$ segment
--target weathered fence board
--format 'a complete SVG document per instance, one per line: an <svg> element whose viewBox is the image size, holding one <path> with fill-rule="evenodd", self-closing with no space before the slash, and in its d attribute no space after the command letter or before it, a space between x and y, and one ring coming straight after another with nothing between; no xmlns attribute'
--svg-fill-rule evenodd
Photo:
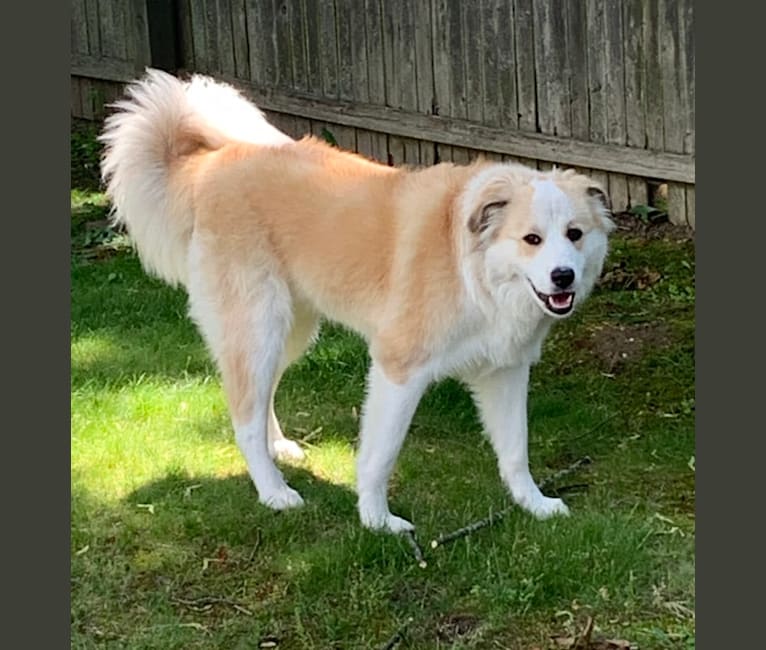
<svg viewBox="0 0 766 650"><path fill-rule="evenodd" d="M668 205L673 221L694 224L694 9L691 0L483 0L471 4L457 0L327 0L176 0L177 56L181 68L219 76L241 87L291 135L330 132L339 145L388 163L429 164L445 159L464 163L482 153L490 159L514 160L545 169L553 165L578 167L604 184L617 210L650 201L647 183L668 183ZM101 97L112 94L152 62L146 0L71 0L72 115L97 119L103 112Z"/></svg>

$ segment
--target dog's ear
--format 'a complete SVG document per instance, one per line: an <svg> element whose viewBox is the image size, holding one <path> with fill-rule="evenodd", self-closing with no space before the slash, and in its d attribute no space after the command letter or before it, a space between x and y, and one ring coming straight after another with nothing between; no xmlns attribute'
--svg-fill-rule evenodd
<svg viewBox="0 0 766 650"><path fill-rule="evenodd" d="M586 191L589 196L597 199L602 205L605 211L610 214L612 213L611 203L609 198L604 191L604 190L597 186L590 186Z"/></svg>
<svg viewBox="0 0 766 650"><path fill-rule="evenodd" d="M468 221L468 227L471 232L477 235L483 233L492 225L496 218L502 211L508 203L507 199L499 201L494 201L484 204L472 213Z"/></svg>
<svg viewBox="0 0 766 650"><path fill-rule="evenodd" d="M616 228L616 226L612 219L613 216L611 202L608 196L602 188L595 185L592 185L587 188L586 193L598 202L600 209L600 213L602 224L606 232L610 232Z"/></svg>

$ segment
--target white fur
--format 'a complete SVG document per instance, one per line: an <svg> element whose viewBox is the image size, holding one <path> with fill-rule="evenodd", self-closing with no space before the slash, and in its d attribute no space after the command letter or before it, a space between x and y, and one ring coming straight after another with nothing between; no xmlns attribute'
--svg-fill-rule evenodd
<svg viewBox="0 0 766 650"><path fill-rule="evenodd" d="M127 87L128 99L117 102L114 106L118 110L107 118L100 140L106 145L101 171L112 203L114 221L125 225L138 250L144 269L173 285L186 284L187 256L193 224L189 196L169 196L167 161L176 144L177 135L185 128L197 131L215 149L227 141L244 141L275 146L292 140L268 123L261 112L232 87L201 76L194 76L188 83L157 70L148 70L145 78Z"/></svg>
<svg viewBox="0 0 766 650"><path fill-rule="evenodd" d="M391 513L388 506L387 493L388 481L420 398L428 383L428 376L422 372L415 375L403 384L398 384L388 379L374 359L368 375L368 394L363 411L357 467L357 486L359 498L359 510L361 521L365 526L376 529L385 528L393 532L401 532L414 529L411 523Z"/></svg>

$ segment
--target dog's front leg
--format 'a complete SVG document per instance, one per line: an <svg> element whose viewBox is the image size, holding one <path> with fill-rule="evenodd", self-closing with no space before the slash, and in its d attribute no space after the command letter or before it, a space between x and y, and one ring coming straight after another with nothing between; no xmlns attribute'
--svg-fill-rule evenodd
<svg viewBox="0 0 766 650"><path fill-rule="evenodd" d="M529 470L528 451L527 404L529 365L498 369L472 383L473 393L483 421L497 456L501 476L516 503L540 519L557 514L569 514L568 508L561 499L545 497L535 483Z"/></svg>
<svg viewBox="0 0 766 650"><path fill-rule="evenodd" d="M424 377L417 375L400 384L392 381L386 376L380 365L373 360L368 379L368 393L363 412L357 467L358 508L362 524L370 529L387 529L395 534L414 529L413 525L408 521L392 514L389 509L387 496L388 482L417 405L428 382Z"/></svg>

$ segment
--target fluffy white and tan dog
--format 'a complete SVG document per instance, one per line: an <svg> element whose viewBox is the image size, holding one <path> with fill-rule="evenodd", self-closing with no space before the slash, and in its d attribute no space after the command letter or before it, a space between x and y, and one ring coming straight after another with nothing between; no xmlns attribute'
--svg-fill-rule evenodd
<svg viewBox="0 0 766 650"><path fill-rule="evenodd" d="M126 225L146 269L172 284L182 284L189 293L190 311L220 369L236 436L261 502L277 510L302 505L302 497L288 486L272 458L303 455L298 445L284 437L274 413L274 394L282 373L311 343L322 317L344 324L367 339L371 360L357 463L358 509L364 526L398 532L413 528L409 522L389 512L387 484L416 406L428 384L445 376L457 376L471 389L498 459L500 473L515 502L539 518L569 511L560 499L544 497L529 472L527 445L527 393L530 366L539 359L542 343L554 320L568 316L588 295L602 270L612 223L604 191L591 180L572 171L538 171L517 165L480 161L463 167L447 163L421 169L391 168L308 137L296 142L269 124L260 111L230 86L197 75L186 82L159 71L152 71L128 88L128 99L117 103L101 137L106 146L102 169L117 221Z"/></svg>

